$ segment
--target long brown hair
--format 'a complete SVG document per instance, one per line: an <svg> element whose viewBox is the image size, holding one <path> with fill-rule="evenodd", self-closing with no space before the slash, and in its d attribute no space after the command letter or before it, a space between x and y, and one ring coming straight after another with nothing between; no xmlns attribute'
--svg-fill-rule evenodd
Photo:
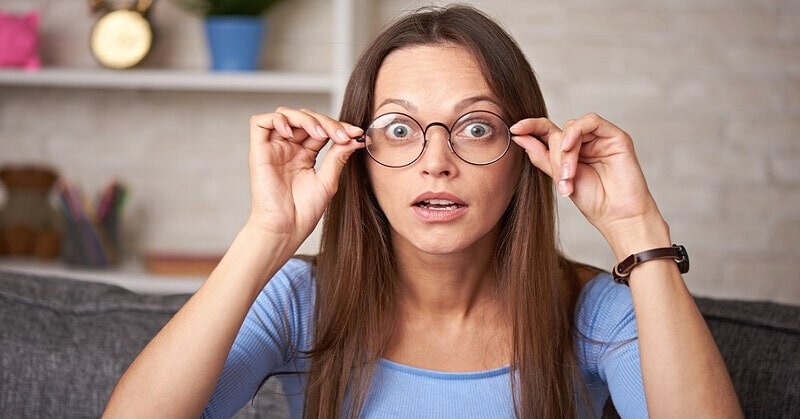
<svg viewBox="0 0 800 419"><path fill-rule="evenodd" d="M307 418L356 417L365 399L375 364L384 352L392 335L396 301L395 269L388 221L378 205L367 181L364 151L358 151L352 156L341 176L338 191L326 211L320 252L316 267L317 294L315 312L315 328L304 414ZM560 256L555 239L555 213L552 181L528 162L524 168L509 207L501 220L501 234L495 250L500 277L500 288L508 306L513 336L511 387L518 417L575 417L575 384L577 370L572 343L573 312L577 291L570 264ZM472 53L501 106L504 117L512 122L528 117L545 117L547 113L542 95L532 69L517 45L501 27L476 9L464 5L441 8L425 8L406 16L383 31L365 51L357 62L345 92L340 119L362 127L368 124L373 115L375 81L384 58L394 50L417 45L454 44L465 48ZM514 157L525 158L523 153L513 153Z"/></svg>

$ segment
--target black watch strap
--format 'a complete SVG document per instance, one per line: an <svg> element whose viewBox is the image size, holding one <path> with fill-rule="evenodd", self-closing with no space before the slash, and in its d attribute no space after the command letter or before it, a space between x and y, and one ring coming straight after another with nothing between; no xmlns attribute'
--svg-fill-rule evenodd
<svg viewBox="0 0 800 419"><path fill-rule="evenodd" d="M639 264L652 260L669 258L674 259L678 266L680 273L687 273L689 270L689 259L687 251L683 245L674 244L670 247L650 249L639 253L633 254L629 256L617 264L613 269L613 273L614 281L624 285L628 285L628 278L633 268Z"/></svg>

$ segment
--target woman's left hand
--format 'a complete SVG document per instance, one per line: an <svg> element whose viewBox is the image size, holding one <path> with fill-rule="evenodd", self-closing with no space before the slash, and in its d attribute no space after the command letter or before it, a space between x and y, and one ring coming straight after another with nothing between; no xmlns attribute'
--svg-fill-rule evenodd
<svg viewBox="0 0 800 419"><path fill-rule="evenodd" d="M589 114L580 118L567 121L562 129L546 118L533 118L521 120L511 127L512 139L526 151L532 164L552 177L561 196L569 196L583 214L609 241L617 256L627 256L628 247L647 246L643 243L616 243L620 237L636 233L632 236L645 236L652 232L653 223L666 225L649 190L635 153L631 137L620 128L596 114ZM661 236L659 242L665 240Z"/></svg>
<svg viewBox="0 0 800 419"><path fill-rule="evenodd" d="M662 217L650 192L635 154L631 137L621 129L595 114L566 122L563 130L544 117L522 120L511 127L514 141L526 151L531 162L554 179L561 194L569 196L584 215L607 239L618 260L642 250L670 246L669 228ZM640 365L649 414L654 417L682 417L693 414L705 417L743 417L723 360L705 323L681 277L676 264L663 260L644 264L630 274L630 287L637 326L637 338L640 354Z"/></svg>

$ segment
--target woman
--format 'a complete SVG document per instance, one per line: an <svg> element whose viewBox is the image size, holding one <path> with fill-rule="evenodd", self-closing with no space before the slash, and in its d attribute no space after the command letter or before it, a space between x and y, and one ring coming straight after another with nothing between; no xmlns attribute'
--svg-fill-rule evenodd
<svg viewBox="0 0 800 419"><path fill-rule="evenodd" d="M612 282L611 276L565 260L556 248L553 187L571 199L606 239L619 260L645 250L671 247L669 232L646 185L627 133L593 113L565 123L563 129L550 122L533 72L515 43L499 26L472 8L458 6L423 10L404 18L380 34L359 60L348 85L339 121L312 111L283 108L251 118L251 215L217 268L199 290L141 353L120 381L107 407L107 416L229 416L245 403L268 375L281 376L295 417L596 417L609 394L623 416L740 417L735 394L718 351L680 276L679 265L671 258L652 258L629 268L628 287ZM321 252L314 263L290 258L325 212ZM313 166L320 149L330 141L332 145L316 171Z"/></svg>

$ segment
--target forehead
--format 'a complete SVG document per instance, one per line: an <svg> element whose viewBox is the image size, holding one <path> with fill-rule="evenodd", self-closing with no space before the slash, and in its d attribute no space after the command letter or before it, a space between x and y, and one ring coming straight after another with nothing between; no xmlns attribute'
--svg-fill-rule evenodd
<svg viewBox="0 0 800 419"><path fill-rule="evenodd" d="M451 108L466 98L481 96L495 98L475 58L470 51L463 47L452 44L435 44L411 46L393 51L385 59L380 68L376 82L374 107L379 107L386 101L398 101L423 110L440 111L444 108Z"/></svg>

